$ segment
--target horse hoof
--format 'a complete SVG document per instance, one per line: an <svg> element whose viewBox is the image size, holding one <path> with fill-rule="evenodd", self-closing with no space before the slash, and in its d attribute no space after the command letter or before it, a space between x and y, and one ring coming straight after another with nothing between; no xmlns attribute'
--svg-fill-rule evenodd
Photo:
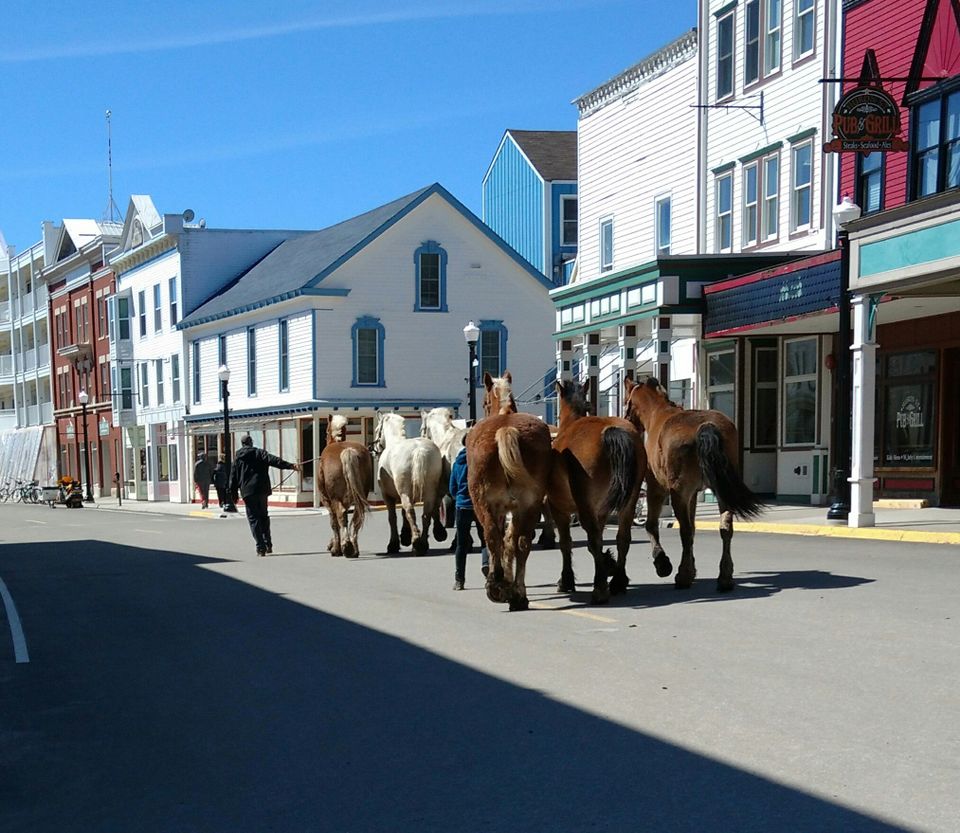
<svg viewBox="0 0 960 833"><path fill-rule="evenodd" d="M677 589L683 590L690 589L694 581L695 575L681 575L679 572L675 578L675 585Z"/></svg>
<svg viewBox="0 0 960 833"><path fill-rule="evenodd" d="M342 549L342 553L343 557L348 558L354 558L358 557L358 554L352 543L353 542L348 542L343 545Z"/></svg>
<svg viewBox="0 0 960 833"><path fill-rule="evenodd" d="M596 605L603 605L609 603L610 591L605 587L603 588L594 588L594 589L591 595L591 604Z"/></svg>
<svg viewBox="0 0 960 833"><path fill-rule="evenodd" d="M389 542L386 551L388 555L394 555L400 553L400 544L394 540Z"/></svg>
<svg viewBox="0 0 960 833"><path fill-rule="evenodd" d="M410 546L412 539L412 533L408 529L404 529L400 535L400 543L404 546Z"/></svg>
<svg viewBox="0 0 960 833"><path fill-rule="evenodd" d="M448 536L447 532L445 528L439 525L434 525L433 530L433 534L436 541L442 542L447 540Z"/></svg>
<svg viewBox="0 0 960 833"><path fill-rule="evenodd" d="M426 555L429 551L429 545L424 541L419 540L413 543L412 551L415 556L422 556Z"/></svg>
<svg viewBox="0 0 960 833"><path fill-rule="evenodd" d="M568 577L562 575L559 580L557 586L557 593L574 593L576 589L575 579L572 575Z"/></svg>
<svg viewBox="0 0 960 833"><path fill-rule="evenodd" d="M503 585L488 580L485 588L487 597L490 601L497 604L502 603L506 600Z"/></svg>
<svg viewBox="0 0 960 833"><path fill-rule="evenodd" d="M719 578L717 584L717 592L729 592L733 590L735 586L733 579L727 579Z"/></svg>
<svg viewBox="0 0 960 833"><path fill-rule="evenodd" d="M629 577L625 573L614 575L610 582L609 589L611 595L622 595L626 593L629 583Z"/></svg>
<svg viewBox="0 0 960 833"><path fill-rule="evenodd" d="M510 600L509 605L509 611L525 611L529 609L529 600L525 597L515 597Z"/></svg>
<svg viewBox="0 0 960 833"><path fill-rule="evenodd" d="M330 553L331 557L340 557L344 554L341 551L337 550L330 550Z"/></svg>
<svg viewBox="0 0 960 833"><path fill-rule="evenodd" d="M662 578L667 577L673 572L672 564L669 558L665 553L661 552L654 558L654 565L658 576Z"/></svg>

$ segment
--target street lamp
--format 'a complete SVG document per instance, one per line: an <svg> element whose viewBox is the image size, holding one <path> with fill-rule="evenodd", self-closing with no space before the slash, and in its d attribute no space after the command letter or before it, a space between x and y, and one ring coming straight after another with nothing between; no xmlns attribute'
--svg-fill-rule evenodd
<svg viewBox="0 0 960 833"><path fill-rule="evenodd" d="M470 424L473 425L476 421L476 383L474 367L477 365L476 348L480 333L480 330L472 320L463 328L463 334L469 349L468 394Z"/></svg>
<svg viewBox="0 0 960 833"><path fill-rule="evenodd" d="M229 492L231 461L232 455L228 403L229 393L228 384L231 372L228 366L224 364L218 370L218 377L220 381L223 405L224 436L223 451L225 459L225 470L226 486L228 494L226 502L222 508L224 512L238 512L230 497Z"/></svg>
<svg viewBox="0 0 960 833"><path fill-rule="evenodd" d="M850 509L850 493L849 474L852 451L851 446L851 360L850 345L852 336L849 294L850 266L849 233L846 226L860 217L862 209L845 194L840 204L834 208L833 213L838 229L837 237L841 255L840 262L840 295L838 305L838 356L836 361L837 381L837 399L835 408L833 502L827 512L827 520L847 520Z"/></svg>
<svg viewBox="0 0 960 833"><path fill-rule="evenodd" d="M85 494L84 501L88 503L92 503L94 499L92 493L90 472L91 468L90 451L88 437L87 414L87 405L89 398L86 390L81 390L78 395L82 408L83 433L84 451L85 483Z"/></svg>

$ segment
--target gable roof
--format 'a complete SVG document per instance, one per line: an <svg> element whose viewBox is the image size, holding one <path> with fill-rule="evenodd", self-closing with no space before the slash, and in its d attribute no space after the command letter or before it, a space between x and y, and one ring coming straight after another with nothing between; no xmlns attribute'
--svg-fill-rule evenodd
<svg viewBox="0 0 960 833"><path fill-rule="evenodd" d="M577 131L530 131L510 129L506 131L545 181L562 180L577 181Z"/></svg>
<svg viewBox="0 0 960 833"><path fill-rule="evenodd" d="M530 274L548 288L553 285L437 182L389 203L325 229L284 241L232 283L205 302L177 325L177 329L185 329L259 308L296 297L310 295L345 296L349 294L349 288L317 287L326 277L432 195L438 194L469 220Z"/></svg>

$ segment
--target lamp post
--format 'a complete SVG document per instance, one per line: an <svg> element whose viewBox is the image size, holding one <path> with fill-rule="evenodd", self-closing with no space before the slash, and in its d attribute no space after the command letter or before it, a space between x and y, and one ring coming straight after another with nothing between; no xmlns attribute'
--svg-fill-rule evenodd
<svg viewBox="0 0 960 833"><path fill-rule="evenodd" d="M232 458L231 439L229 424L229 412L228 403L229 393L228 384L231 372L228 366L224 364L218 369L218 377L220 381L223 405L224 436L223 449L225 460L225 471L226 485L229 493L230 474ZM222 507L224 512L238 512L228 493L226 504Z"/></svg>
<svg viewBox="0 0 960 833"><path fill-rule="evenodd" d="M838 356L836 361L837 383L837 398L835 410L833 500L827 512L827 520L847 520L850 509L850 491L849 476L852 451L851 444L851 360L850 346L852 333L849 294L850 266L849 235L846 225L860 217L862 209L845 194L833 212L838 228L838 244L841 253L840 266L840 295L838 305Z"/></svg>
<svg viewBox="0 0 960 833"><path fill-rule="evenodd" d="M94 499L92 493L90 471L91 465L87 421L87 405L89 397L85 390L81 390L78 395L82 408L83 434L84 449L85 487L85 494L84 501L88 503L92 503Z"/></svg>
<svg viewBox="0 0 960 833"><path fill-rule="evenodd" d="M480 333L480 330L472 320L463 328L463 334L469 350L468 393L469 411L470 425L475 424L477 415L476 412L476 382L474 368L477 364L476 349Z"/></svg>

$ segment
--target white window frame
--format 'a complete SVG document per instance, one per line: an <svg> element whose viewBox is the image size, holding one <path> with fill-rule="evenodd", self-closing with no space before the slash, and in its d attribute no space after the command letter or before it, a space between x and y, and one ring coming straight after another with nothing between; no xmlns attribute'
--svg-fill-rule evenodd
<svg viewBox="0 0 960 833"><path fill-rule="evenodd" d="M612 271L614 262L614 221L613 217L604 217L599 222L599 250L600 272ZM609 229L610 246L609 261L605 260L605 247L604 238L607 229Z"/></svg>
<svg viewBox="0 0 960 833"><path fill-rule="evenodd" d="M742 175L742 244L744 248L756 246L760 241L760 231L759 227L760 213L760 160L758 159L743 166ZM752 201L748 186L752 174L753 180L753 186Z"/></svg>
<svg viewBox="0 0 960 833"><path fill-rule="evenodd" d="M779 220L780 156L779 151L762 157L761 164L761 209L760 232L762 242L769 242L779 238ZM775 163L776 169L776 186L771 194L768 189L771 177L769 175L769 167L771 163ZM770 222L771 215L774 220Z"/></svg>
<svg viewBox="0 0 960 833"><path fill-rule="evenodd" d="M810 229L813 225L813 185L814 163L814 145L812 138L800 142L791 146L791 193L790 216L790 228L792 233ZM809 170L810 174L808 182L798 183L798 173L800 169L798 162L798 154L808 148L810 156ZM808 220L805 224L799 221L799 208L801 195L805 190L808 203Z"/></svg>
<svg viewBox="0 0 960 833"><path fill-rule="evenodd" d="M780 71L782 64L782 22L783 0L764 0L764 13L762 49L763 53L762 65L763 69L763 76L767 77ZM775 64L770 63L769 57L775 50L777 58ZM771 11L771 7L774 3L778 7L776 16ZM771 42L775 37L777 45L776 50L771 49Z"/></svg>
<svg viewBox="0 0 960 833"><path fill-rule="evenodd" d="M814 54L816 46L816 15L817 5L816 0L809 0L810 4L809 8L802 10L801 5L806 0L794 0L794 18L793 23L794 29L793 58L795 62ZM808 22L810 26L812 35L810 48L805 51L801 51L801 42L803 27Z"/></svg>
<svg viewBox="0 0 960 833"><path fill-rule="evenodd" d="M744 34L743 83L745 88L757 83L762 79L763 75L762 69L763 65L762 49L763 33L762 9L764 0L746 0L744 7ZM751 6L756 9L756 55L755 74L751 77L747 77L751 67L748 57L750 40L748 42Z"/></svg>
<svg viewBox="0 0 960 833"><path fill-rule="evenodd" d="M672 215L671 194L655 199L655 254L658 256L670 254L671 243L672 239ZM661 210L665 205L668 212L668 226L665 244L661 236Z"/></svg>
<svg viewBox="0 0 960 833"><path fill-rule="evenodd" d="M735 11L731 9L729 13L717 19L716 24L716 31L717 55L715 67L716 77L715 91L717 102L734 97L736 85L735 72L736 28ZM721 29L726 21L730 21L730 33L729 52L721 54ZM730 70L729 74L730 84L729 90L721 90L720 85L722 63L728 60L730 64Z"/></svg>
<svg viewBox="0 0 960 833"><path fill-rule="evenodd" d="M818 337L814 336L800 337L783 340L782 363L782 389L780 397L784 414L788 408L787 393L788 385L814 381L814 402L819 404L819 381L817 369L819 364L820 348ZM789 345L802 342L813 342L815 347L814 369L812 373L788 375L787 360L789 349ZM819 406L815 403L813 436L809 441L787 442L787 423L786 418L781 420L782 428L781 440L783 447L808 447L816 444L819 431Z"/></svg>
<svg viewBox="0 0 960 833"><path fill-rule="evenodd" d="M574 194L560 195L560 246L576 246L578 234L578 195ZM570 203L574 203L574 215L572 221L566 217L567 208ZM572 222L573 228L573 239L568 239L567 231L568 225Z"/></svg>
<svg viewBox="0 0 960 833"><path fill-rule="evenodd" d="M733 251L733 169L724 173L716 175L714 192L715 202L715 226L716 248L718 252L724 252ZM723 213L720 209L720 198L721 186L724 181L728 182L730 191L729 208ZM722 230L724 217L728 219L730 228L728 245L724 246Z"/></svg>

